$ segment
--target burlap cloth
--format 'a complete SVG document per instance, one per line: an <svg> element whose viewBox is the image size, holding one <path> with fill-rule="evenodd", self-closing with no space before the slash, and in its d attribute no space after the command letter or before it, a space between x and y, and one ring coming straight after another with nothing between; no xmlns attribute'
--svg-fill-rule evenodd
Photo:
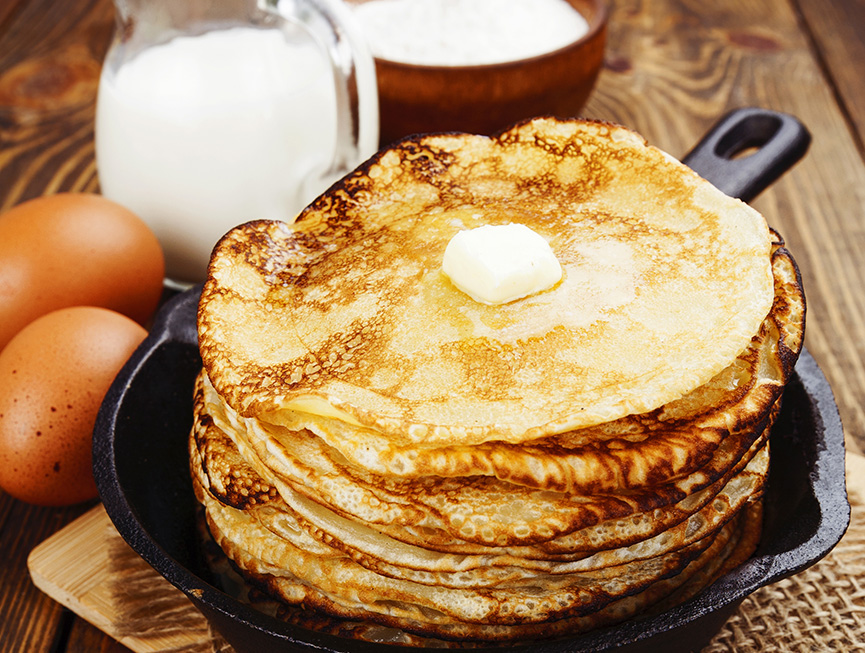
<svg viewBox="0 0 865 653"><path fill-rule="evenodd" d="M842 540L825 558L809 569L760 590L749 596L702 653L804 652L835 651L850 652L865 651L865 457L855 453L847 453L847 480L851 511L851 523Z"/></svg>

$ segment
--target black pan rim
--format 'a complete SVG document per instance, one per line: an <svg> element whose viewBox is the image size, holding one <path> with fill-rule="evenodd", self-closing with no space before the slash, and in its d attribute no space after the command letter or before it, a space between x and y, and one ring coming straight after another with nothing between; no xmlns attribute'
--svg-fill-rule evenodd
<svg viewBox="0 0 865 653"><path fill-rule="evenodd" d="M731 613L745 597L758 589L811 566L828 554L846 531L850 513L844 482L844 436L839 414L828 381L809 352L803 349L794 375L816 410L813 432L816 456L809 470L809 482L821 514L825 517L810 537L794 549L778 554L757 555L688 602L654 617L634 620L560 640L515 647L493 646L473 650L489 652L532 650L541 653L561 653L578 645L581 651L601 652L637 645L659 635L674 633L713 615ZM119 418L122 406L131 394L142 391L136 384L137 378L150 359L163 348L179 346L191 355L197 355L194 316L200 290L199 285L171 299L161 310L150 333L117 376L102 405L94 431L93 454L97 487L107 513L122 537L142 558L173 585L185 593L210 618L225 619L289 646L307 650L362 653L386 650L405 650L405 647L366 643L316 632L280 621L236 600L201 578L174 559L140 521L135 504L131 504L117 475L115 437L125 426Z"/></svg>

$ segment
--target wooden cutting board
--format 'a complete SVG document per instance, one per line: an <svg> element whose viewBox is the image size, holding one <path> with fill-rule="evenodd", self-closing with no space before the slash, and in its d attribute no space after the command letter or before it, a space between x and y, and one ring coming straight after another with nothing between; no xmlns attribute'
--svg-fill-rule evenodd
<svg viewBox="0 0 865 653"><path fill-rule="evenodd" d="M215 651L226 652L231 650L223 640L211 633L207 621L182 592L168 582L133 551L120 536L101 503L34 548L28 558L28 565L33 582L38 588L136 653L175 651L210 653Z"/></svg>
<svg viewBox="0 0 865 653"><path fill-rule="evenodd" d="M112 524L103 507L99 505L36 547L29 556L28 564L34 584L54 599L137 653L149 653L167 650L228 653L232 650L219 636L211 632L206 621L181 591L175 588L137 555L122 539ZM851 451L847 457L847 479L852 501L865 502L865 457Z"/></svg>

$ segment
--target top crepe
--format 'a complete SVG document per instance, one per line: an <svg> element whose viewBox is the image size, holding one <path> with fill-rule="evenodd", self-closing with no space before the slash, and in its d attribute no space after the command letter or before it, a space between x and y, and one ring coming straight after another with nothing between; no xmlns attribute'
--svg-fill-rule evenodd
<svg viewBox="0 0 865 653"><path fill-rule="evenodd" d="M285 410L304 411L375 429L399 444L520 442L653 410L708 382L746 348L772 306L771 236L764 219L747 205L729 197L630 130L608 123L535 119L492 138L465 134L420 136L382 152L319 197L294 223L250 222L230 231L215 247L199 313L199 341L205 369L218 394L242 416L263 418ZM526 225L548 240L563 269L563 280L547 291L499 307L477 303L452 285L440 267L446 243L458 230L512 222Z"/></svg>

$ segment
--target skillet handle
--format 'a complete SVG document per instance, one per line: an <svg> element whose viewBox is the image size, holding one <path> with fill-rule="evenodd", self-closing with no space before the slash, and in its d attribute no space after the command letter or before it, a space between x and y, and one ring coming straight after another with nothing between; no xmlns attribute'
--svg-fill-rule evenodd
<svg viewBox="0 0 865 653"><path fill-rule="evenodd" d="M792 115L759 108L743 108L735 110L724 116L681 161L725 193L749 202L801 159L807 150L811 140L810 132Z"/></svg>

